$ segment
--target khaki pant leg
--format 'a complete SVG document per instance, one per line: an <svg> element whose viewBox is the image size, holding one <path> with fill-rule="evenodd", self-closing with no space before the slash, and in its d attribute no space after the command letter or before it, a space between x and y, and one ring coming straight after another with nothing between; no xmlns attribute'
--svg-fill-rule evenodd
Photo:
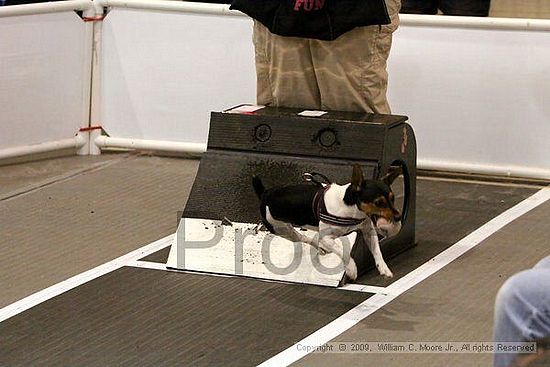
<svg viewBox="0 0 550 367"><path fill-rule="evenodd" d="M319 91L311 57L310 46L310 40L298 38L284 37L273 34L259 22L254 21L253 39L255 50L255 56L257 80L257 104L265 105L319 109L321 104Z"/></svg>
<svg viewBox="0 0 550 367"><path fill-rule="evenodd" d="M383 113L388 115L391 111L386 97L388 78L386 68L392 41L392 34L397 29L399 22L399 16L400 0L387 0L388 11L392 20L391 25L360 27L345 34L333 41L312 41L312 55L321 96L321 109Z"/></svg>

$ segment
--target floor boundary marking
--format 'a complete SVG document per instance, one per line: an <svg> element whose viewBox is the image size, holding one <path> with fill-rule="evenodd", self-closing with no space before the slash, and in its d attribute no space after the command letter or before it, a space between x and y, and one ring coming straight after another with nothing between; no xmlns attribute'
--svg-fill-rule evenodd
<svg viewBox="0 0 550 367"><path fill-rule="evenodd" d="M140 260L136 260L126 264L126 266L144 269L175 272L180 273L204 275L226 278L243 278L238 275L227 274L205 273L175 269L168 269L164 263L159 263ZM332 288L336 290L349 291L372 294L390 294L386 287L373 286L364 284L357 284L351 283L337 288ZM274 283L297 285L309 285L306 284L265 279L248 277L244 277L251 280Z"/></svg>
<svg viewBox="0 0 550 367"><path fill-rule="evenodd" d="M139 259L170 246L173 242L174 238L174 233L150 244L128 253L104 264L74 276L35 293L0 309L0 323L33 307L50 299L88 282L125 266L132 261Z"/></svg>

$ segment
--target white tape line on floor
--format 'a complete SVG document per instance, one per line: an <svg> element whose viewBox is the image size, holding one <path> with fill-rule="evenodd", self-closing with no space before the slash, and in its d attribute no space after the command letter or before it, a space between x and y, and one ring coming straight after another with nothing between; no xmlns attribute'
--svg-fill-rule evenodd
<svg viewBox="0 0 550 367"><path fill-rule="evenodd" d="M317 331L259 365L259 367L278 366L288 366L309 354L304 347L299 349L298 345L316 346L323 345L349 329L393 300L403 293L421 282L446 266L499 230L516 219L550 199L550 187L546 187L493 219L470 234L440 254L386 288L389 294L376 294L346 313Z"/></svg>
<svg viewBox="0 0 550 367"><path fill-rule="evenodd" d="M75 276L42 290L0 309L0 323L39 304L70 290L90 281L125 266L129 263L149 255L160 250L170 246L174 239L174 233L150 244L97 267Z"/></svg>
<svg viewBox="0 0 550 367"><path fill-rule="evenodd" d="M233 275L209 273L200 273L193 271L178 270L167 268L165 263L157 263L145 261L133 261L126 264L128 266L145 269L155 270L168 271L191 274L207 274L210 276L223 277L227 278L232 277L237 277L239 276ZM359 284L347 284L343 286L335 289L340 290L350 291L374 294L380 293L381 294L388 294L387 288L382 287L365 285ZM296 284L298 283L293 283L263 279L250 278L253 279L268 282L272 282L286 284Z"/></svg>

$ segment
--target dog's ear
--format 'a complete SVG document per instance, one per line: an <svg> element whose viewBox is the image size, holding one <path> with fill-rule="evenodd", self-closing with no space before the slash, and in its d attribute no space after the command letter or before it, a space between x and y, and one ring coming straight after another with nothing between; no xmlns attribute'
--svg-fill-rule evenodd
<svg viewBox="0 0 550 367"><path fill-rule="evenodd" d="M380 180L387 184L389 187L393 183L398 176L400 176L403 172L402 166L390 166L390 167L387 174L380 178Z"/></svg>
<svg viewBox="0 0 550 367"><path fill-rule="evenodd" d="M353 190L358 191L360 190L360 187L364 180L364 176L361 167L357 164L353 165L353 169L351 181L351 186Z"/></svg>

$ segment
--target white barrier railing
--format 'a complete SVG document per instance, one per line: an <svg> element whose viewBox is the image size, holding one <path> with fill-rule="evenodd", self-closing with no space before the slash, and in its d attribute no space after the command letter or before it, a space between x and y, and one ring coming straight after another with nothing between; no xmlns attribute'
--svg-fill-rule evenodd
<svg viewBox="0 0 550 367"><path fill-rule="evenodd" d="M81 135L77 135L73 138L60 140L23 146L8 148L0 150L0 159L10 159L28 155L32 155L46 153L54 151L71 149L73 150L77 150L83 147L86 143L85 138Z"/></svg>
<svg viewBox="0 0 550 367"><path fill-rule="evenodd" d="M420 26L427 27L431 26L440 27L468 28L487 29L516 30L543 31L550 31L550 19L495 18L487 17L475 17L401 14L401 25L408 26ZM225 16L226 15L247 17L244 14L238 11L229 10L229 5L166 0L94 0L98 3L105 7L138 9L193 13Z"/></svg>
<svg viewBox="0 0 550 367"><path fill-rule="evenodd" d="M95 13L92 0L72 0L54 2L0 7L0 65L5 66L0 75L0 98L3 104L3 110L0 116L0 160L11 159L19 156L39 154L51 151L72 149L80 154L88 154L89 141L85 132L78 132L82 128L86 128L89 123L89 101L91 66L91 40L93 36L93 26L82 22L73 12L82 10L84 15L92 17Z"/></svg>
<svg viewBox="0 0 550 367"><path fill-rule="evenodd" d="M473 29L501 30L524 31L550 31L550 19L533 19L511 18L474 17L456 16L422 15L408 14L400 14L401 25L408 26L435 27Z"/></svg>
<svg viewBox="0 0 550 367"><path fill-rule="evenodd" d="M90 0L70 0L66 1L57 1L44 3L28 4L8 6L0 7L0 18L17 16L30 15L44 14L62 12L76 10L84 11L92 8L94 3Z"/></svg>
<svg viewBox="0 0 550 367"><path fill-rule="evenodd" d="M191 143L172 141L137 139L119 138L104 136L100 136L95 139L95 144L103 149L113 148L117 148L137 150L157 151L179 153L185 153L199 155L206 151L206 144L198 143Z"/></svg>
<svg viewBox="0 0 550 367"><path fill-rule="evenodd" d="M255 100L255 82L253 52L251 37L251 21L240 13L227 10L229 6L171 1L124 1L108 0L101 3L112 6L103 24L102 51L102 92L101 125L111 137L139 140L179 141L204 144L207 140L209 116L211 111ZM172 151L172 146L166 146L166 150ZM141 23L140 27L132 26Z"/></svg>
<svg viewBox="0 0 550 367"><path fill-rule="evenodd" d="M72 9L97 14L103 6L115 10L107 18L110 33L129 29L123 16L119 16L124 9L133 10L134 24L144 20L140 11L153 13L143 13L148 27L156 32L174 14L188 15L172 22L187 25L173 34L171 39L162 39L167 48L146 50L163 55L159 60L133 55L133 66L144 79L162 69L167 69L180 62L183 55L187 64L200 65L204 60L202 47L220 51L214 58L218 63L222 56L229 57L231 69L221 71L204 67L203 74L214 77L231 71L239 76L232 79L220 79L220 87L211 93L211 99L205 102L200 83L191 79L197 75L197 68L178 68L173 78L183 78L178 87L187 91L170 95L161 95L156 97L186 105L172 111L155 111L154 95L148 90L155 88L155 81L115 86L111 80L117 71L126 70L124 63L128 58L124 45L113 43L113 39L103 34L101 22L90 28L89 62L90 86L84 96L92 101L87 113L88 125L102 125L112 137L99 136L100 130L91 130L82 151L89 154L96 154L108 147L154 150L200 154L205 148L208 125L205 115L210 111L229 106L227 96L239 97L238 103L253 102L254 78L252 41L248 18L239 12L229 10L229 5L159 0L70 0L72 1L0 8L0 18L19 15L48 13ZM440 78L445 72L445 62L429 73L417 66L435 56L421 49L430 45L423 43L414 59L403 44L425 41L418 37L429 34L428 28L447 30L446 36L460 36L469 32L479 32L462 44L474 49L476 36L494 37L497 43L500 31L509 36L519 35L519 42L550 31L550 20L434 16L420 15L401 15L401 30L397 33L390 61L390 97L396 113L408 114L414 127L418 123L419 141L419 168L460 171L550 179L550 165L537 157L547 154L548 149L543 146L542 137L549 129L541 122L545 112L527 108L528 93L519 96L525 106L525 110L512 106L506 98L498 94L502 87L495 75L484 82L493 84L495 105L488 105L474 93L465 92L459 95L457 100L437 100L438 88L457 89L461 82L468 83L471 77L459 75L455 78ZM510 119L504 121L498 113L492 122L486 113L481 121L475 121L474 114L465 119L450 108L453 104L466 106L474 111L492 108L497 112L508 107ZM506 65L514 71L545 55L543 51L521 60L523 49L509 50L517 62ZM522 139L518 121L512 119L520 115L538 133ZM430 110L434 104L449 115L444 119L428 120L423 110ZM544 75L540 75L542 88L532 94L545 98L550 95ZM445 135L442 126L451 130L455 144L443 144L440 139ZM432 87L435 93L415 104L410 101ZM240 34L233 33L230 38L215 39L215 35L235 31L236 26ZM514 136L522 154L515 154L516 145L510 145L509 136ZM170 52L175 46L192 48L178 51L177 57L172 57ZM120 128L121 124L130 126L142 119L136 130ZM133 95L119 97L122 90L117 87L128 89ZM140 46L146 49L149 45L136 33ZM201 25L213 31L206 37ZM227 39L238 40L237 44L227 45ZM431 80L443 79L435 88ZM130 100L141 93L146 95L140 99ZM126 109L125 103L131 103L134 110ZM160 80L166 81L166 75L159 73ZM500 42L500 48L513 47ZM526 73L537 72L538 65ZM483 70L479 75L481 80L485 77ZM111 68L118 62L119 70ZM205 89L212 89L212 85L204 85ZM118 99L114 102L110 101L114 95ZM504 94L513 94L504 88ZM511 61L510 57L498 60ZM113 50L118 53L113 60ZM203 100L193 100L194 95ZM109 46L105 50L105 38ZM204 38L200 43L195 38ZM193 106L198 106L199 114Z"/></svg>
<svg viewBox="0 0 550 367"><path fill-rule="evenodd" d="M550 57L550 20L443 17L441 16L403 16L402 28L396 34L388 68L390 77L389 96L394 111L408 115L417 135L419 168L546 179L550 179L550 145L546 143L546 137L550 135L548 120L550 110L545 101L550 99L550 76L547 71L547 61Z"/></svg>
<svg viewBox="0 0 550 367"><path fill-rule="evenodd" d="M151 10L177 12L181 12L193 14L231 16L245 16L241 12L229 10L229 5L193 2L166 0L94 0L105 7L118 8L125 8L145 10Z"/></svg>

